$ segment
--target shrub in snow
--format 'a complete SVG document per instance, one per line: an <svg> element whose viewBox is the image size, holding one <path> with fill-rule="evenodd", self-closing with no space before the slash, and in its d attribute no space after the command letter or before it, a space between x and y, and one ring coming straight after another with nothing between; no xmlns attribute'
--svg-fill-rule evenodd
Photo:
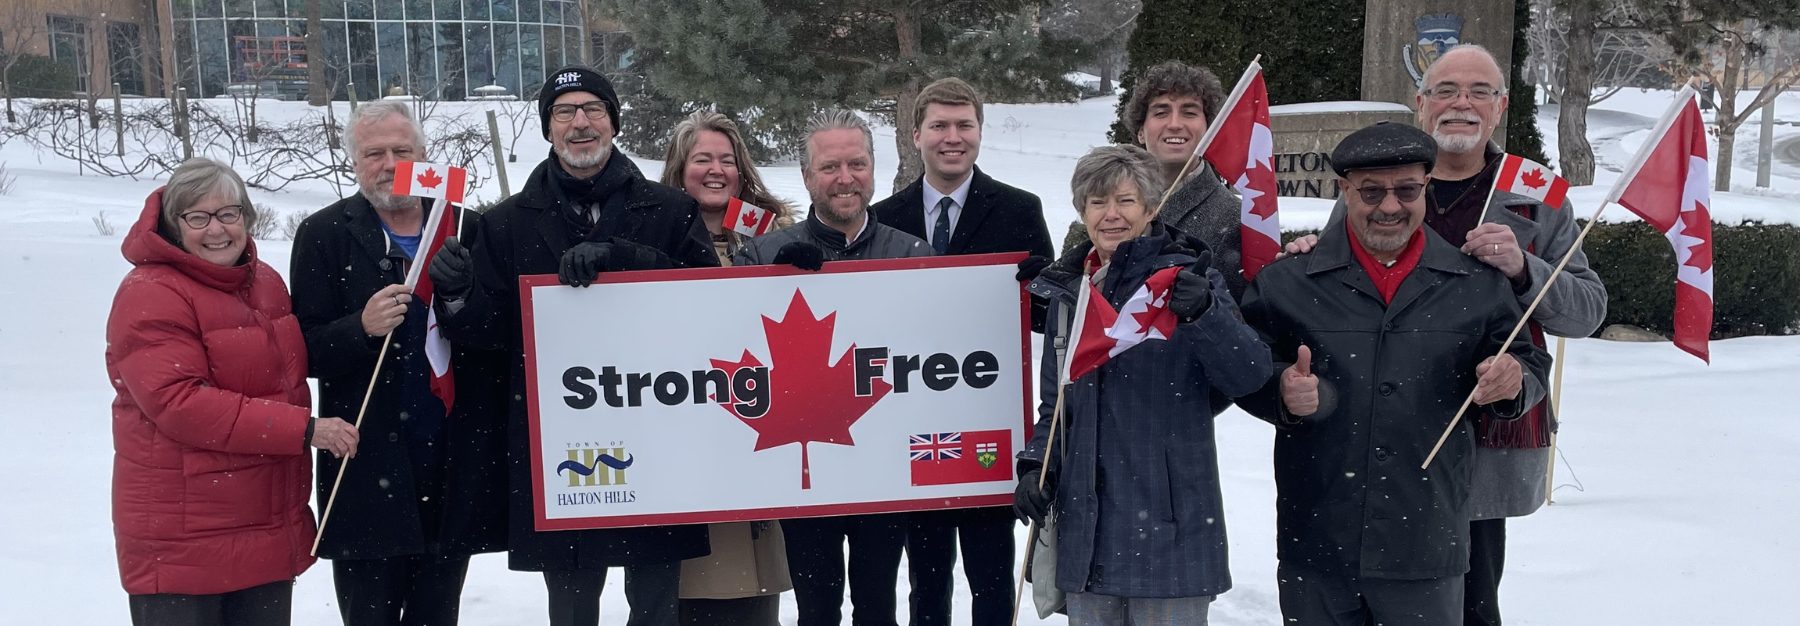
<svg viewBox="0 0 1800 626"><path fill-rule="evenodd" d="M11 174L8 170L5 163L0 163L0 195L9 195L16 181L16 176Z"/></svg>
<svg viewBox="0 0 1800 626"><path fill-rule="evenodd" d="M95 217L91 218L95 226L98 233L103 236L111 236L115 234L116 230L115 226L108 220L104 212L100 212Z"/></svg>
<svg viewBox="0 0 1800 626"><path fill-rule="evenodd" d="M1800 333L1800 227L1747 220L1737 225L1713 224L1714 292L1714 316L1713 339L1752 335L1784 335ZM1676 268L1673 249L1665 236L1643 222L1603 223L1595 227L1584 244L1590 263L1608 290L1608 313L1603 327L1623 323L1671 336L1672 332Z"/></svg>

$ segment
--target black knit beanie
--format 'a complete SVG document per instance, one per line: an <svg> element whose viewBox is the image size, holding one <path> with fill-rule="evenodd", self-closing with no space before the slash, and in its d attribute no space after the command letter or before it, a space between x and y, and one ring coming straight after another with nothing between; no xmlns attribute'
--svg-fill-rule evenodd
<svg viewBox="0 0 1800 626"><path fill-rule="evenodd" d="M611 83L603 74L584 66L569 66L556 71L548 76L541 89L538 98L538 110L544 137L549 140L550 109L558 97L566 93L578 91L588 92L598 97L607 104L608 116L615 134L619 132L619 121L620 103Z"/></svg>

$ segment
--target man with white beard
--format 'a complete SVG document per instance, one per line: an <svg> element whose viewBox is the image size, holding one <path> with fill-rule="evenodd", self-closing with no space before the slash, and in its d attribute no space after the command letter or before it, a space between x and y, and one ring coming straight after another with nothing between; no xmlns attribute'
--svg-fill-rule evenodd
<svg viewBox="0 0 1800 626"><path fill-rule="evenodd" d="M345 472L316 554L331 561L339 609L345 625L455 624L469 555L502 550L506 545L504 442L505 388L498 382L504 365L495 355L475 353L454 345L451 359L456 390L450 407L431 390L431 368L426 356L427 311L401 283L421 251L424 225L433 205L418 198L391 194L397 162L426 160L424 134L405 102L378 101L361 105L346 121L343 144L360 192L309 215L295 233L290 276L294 311L305 337L309 375L319 380L320 414L354 419L369 393L360 429L364 439L354 460L318 456L318 502L328 501L341 464ZM367 389L385 336L392 342L372 393ZM479 215L464 209L464 219L474 223Z"/></svg>
<svg viewBox="0 0 1800 626"><path fill-rule="evenodd" d="M1574 255L1531 318L1529 338L1542 348L1545 334L1575 338L1590 336L1605 318L1607 294L1581 249L1570 250L1578 235L1571 204L1553 208L1524 196L1498 190L1482 208L1506 155L1491 139L1509 104L1503 72L1491 53L1478 45L1462 45L1445 52L1426 72L1416 99L1418 125L1431 134L1438 147L1436 167L1431 171L1425 224L1454 246L1508 276L1521 307L1529 306L1564 255ZM1556 426L1547 402L1531 408L1517 420L1498 420L1488 411L1476 411L1477 445L1471 458L1469 571L1465 578L1465 625L1498 626L1498 588L1504 564L1505 518L1532 514L1545 500L1549 436ZM1316 235L1288 244L1289 253L1309 251Z"/></svg>
<svg viewBox="0 0 1800 626"><path fill-rule="evenodd" d="M531 444L519 292L519 276L558 273L564 283L586 288L600 272L715 266L719 263L695 200L684 192L645 179L638 167L612 144L620 127L621 104L609 79L588 67L570 66L547 75L537 100L543 136L552 143L551 154L533 170L521 190L483 214L469 248L447 243L429 269L442 303L438 314L445 334L453 343L506 352L511 362L511 401L508 429L511 488L509 546L509 568L542 573L546 585L550 626L595 626L599 621L599 598L609 567L623 567L630 626L676 626L680 561L710 554L706 525L694 525L538 532L534 526ZM593 332L630 332L602 324ZM627 459L603 458L610 463L631 464Z"/></svg>

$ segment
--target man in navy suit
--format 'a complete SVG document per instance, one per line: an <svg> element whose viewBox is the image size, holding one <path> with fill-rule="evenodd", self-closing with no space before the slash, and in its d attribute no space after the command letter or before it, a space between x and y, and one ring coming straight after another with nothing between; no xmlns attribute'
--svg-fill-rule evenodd
<svg viewBox="0 0 1800 626"><path fill-rule="evenodd" d="M878 222L926 240L938 255L1025 252L1034 257L1021 264L1020 280L1031 280L1056 254L1037 195L997 182L975 166L981 143L983 116L981 96L963 80L948 78L933 82L922 90L915 106L913 141L922 154L925 170L922 178L870 208ZM1009 506L920 512L912 514L907 541L911 594L909 600L911 626L950 625L953 574L959 534L964 573L973 596L973 626L1010 625L1013 608L1014 519ZM1042 311L1034 306L1034 326L1041 329Z"/></svg>

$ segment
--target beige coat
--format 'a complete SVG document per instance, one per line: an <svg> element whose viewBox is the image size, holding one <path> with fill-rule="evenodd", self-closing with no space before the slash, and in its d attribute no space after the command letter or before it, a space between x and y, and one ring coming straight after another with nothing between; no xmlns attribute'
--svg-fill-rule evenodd
<svg viewBox="0 0 1800 626"><path fill-rule="evenodd" d="M685 599L734 599L781 593L793 589L786 560L785 543L779 522L734 522L709 525L711 555L682 561L679 596ZM730 256L744 239L735 233L727 233L726 240L714 239L714 249L723 267L731 267ZM792 225L791 213L776 220L772 230Z"/></svg>

